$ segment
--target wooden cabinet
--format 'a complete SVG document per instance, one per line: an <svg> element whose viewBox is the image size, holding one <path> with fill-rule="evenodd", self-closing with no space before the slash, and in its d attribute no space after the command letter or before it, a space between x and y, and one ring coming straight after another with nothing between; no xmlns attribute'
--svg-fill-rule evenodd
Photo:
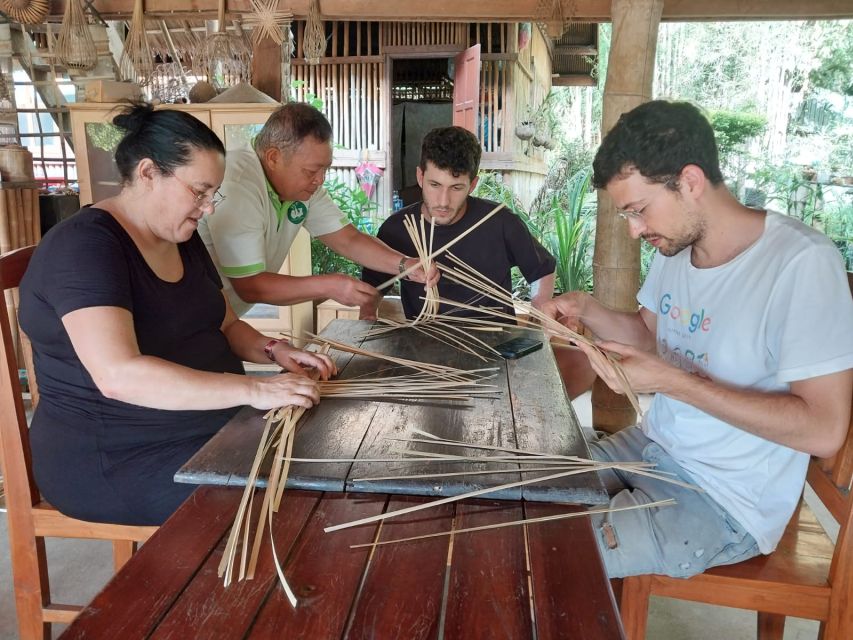
<svg viewBox="0 0 853 640"><path fill-rule="evenodd" d="M120 180L113 153L121 137L119 130L110 123L122 105L106 103L78 103L70 105L72 131L79 182L81 204L89 204L114 195L120 191ZM208 125L225 143L226 150L248 144L278 104L238 104L214 103L185 105L162 105L158 107L186 111ZM261 331L271 335L286 332L298 335L305 331L313 331L313 308L311 302L280 307L257 304L244 319ZM303 229L298 235L280 272L284 274L306 276L311 274L310 237Z"/></svg>

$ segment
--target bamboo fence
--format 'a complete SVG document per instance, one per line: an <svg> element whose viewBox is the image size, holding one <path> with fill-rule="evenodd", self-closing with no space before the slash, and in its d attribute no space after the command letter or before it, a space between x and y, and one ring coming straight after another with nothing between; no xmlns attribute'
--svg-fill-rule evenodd
<svg viewBox="0 0 853 640"><path fill-rule="evenodd" d="M16 249L37 244L41 238L41 232L38 188L30 183L18 183L27 187L15 186L16 183L1 183L0 188L0 255ZM19 299L17 289L4 291L7 312L14 341L14 346L20 362L21 355L17 313Z"/></svg>

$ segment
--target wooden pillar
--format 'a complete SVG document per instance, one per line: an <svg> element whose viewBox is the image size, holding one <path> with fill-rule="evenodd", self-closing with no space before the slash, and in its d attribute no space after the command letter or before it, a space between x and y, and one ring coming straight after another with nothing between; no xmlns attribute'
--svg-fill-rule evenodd
<svg viewBox="0 0 853 640"><path fill-rule="evenodd" d="M658 29L664 0L613 0L611 6L612 34L603 101L602 134L606 134L622 114L651 99ZM612 201L604 190L598 191L597 227L593 262L595 298L610 308L625 311L637 310L636 296L639 286L640 264L640 242L630 238L627 231L627 223L616 216ZM592 392L593 423L595 428L613 432L635 423L636 415L626 398L611 391L601 380L597 379Z"/></svg>
<svg viewBox="0 0 853 640"><path fill-rule="evenodd" d="M252 86L278 101L282 100L282 45L278 44L266 35L260 42L253 44L252 67Z"/></svg>

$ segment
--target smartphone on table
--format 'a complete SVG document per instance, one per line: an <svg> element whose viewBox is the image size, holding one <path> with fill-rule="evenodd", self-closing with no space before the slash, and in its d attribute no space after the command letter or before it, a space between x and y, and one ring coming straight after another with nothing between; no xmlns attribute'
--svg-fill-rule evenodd
<svg viewBox="0 0 853 640"><path fill-rule="evenodd" d="M509 340L499 344L494 347L497 352L506 359L516 359L541 349L544 344L540 341L532 338L521 336Z"/></svg>

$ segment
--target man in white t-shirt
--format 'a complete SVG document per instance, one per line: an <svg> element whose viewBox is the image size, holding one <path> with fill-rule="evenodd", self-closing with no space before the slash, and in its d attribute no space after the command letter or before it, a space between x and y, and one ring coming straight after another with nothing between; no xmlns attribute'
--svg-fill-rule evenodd
<svg viewBox="0 0 853 640"><path fill-rule="evenodd" d="M596 334L602 348L618 355L634 391L656 395L641 423L591 444L592 456L600 460L644 460L703 490L695 491L650 478L609 471L602 474L615 508L675 497L676 506L611 513L594 520L602 555L610 577L654 573L686 577L716 565L734 563L775 549L802 491L809 455L830 456L841 447L848 427L853 376L853 304L841 255L827 238L793 218L742 206L723 184L713 130L699 110L689 104L653 100L623 115L604 139L594 161L594 186L607 190L634 238L643 238L658 250L638 297L640 309L629 314L610 310L587 294L573 291L547 303L543 310L571 326L580 321ZM617 392L620 384L597 352L581 345L601 378Z"/></svg>
<svg viewBox="0 0 853 640"><path fill-rule="evenodd" d="M256 303L287 305L311 300L332 298L341 304L359 306L379 297L376 289L360 280L341 274L295 277L278 273L299 230L303 226L316 238L338 253L362 265L391 275L403 271L417 262L352 226L322 186L326 172L332 165L331 126L321 112L304 103L289 103L274 111L254 141L254 148L228 150L225 177L220 190L225 197L214 213L201 221L199 231L223 279L224 289L234 310L242 316ZM407 277L422 283L425 278L423 270L417 270ZM430 271L430 280L437 278L437 272Z"/></svg>

